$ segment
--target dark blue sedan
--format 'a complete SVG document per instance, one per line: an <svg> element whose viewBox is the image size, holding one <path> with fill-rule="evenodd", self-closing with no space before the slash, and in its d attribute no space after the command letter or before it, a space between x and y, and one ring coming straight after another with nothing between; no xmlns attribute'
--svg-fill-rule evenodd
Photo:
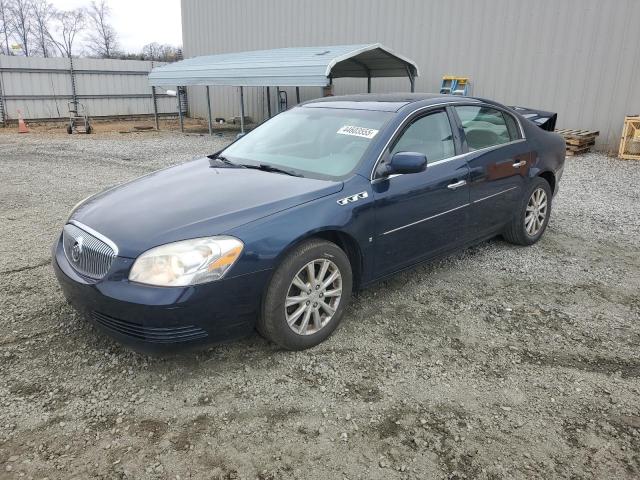
<svg viewBox="0 0 640 480"><path fill-rule="evenodd" d="M325 340L340 323L353 291L398 271L498 235L517 245L530 245L538 241L545 231L564 166L565 146L563 139L552 132L544 112L524 111L481 99L424 94L333 97L308 102L272 118L223 150L212 155L148 175L89 198L75 208L54 247L54 268L67 300L108 334L139 350L150 351L229 340L257 330L268 339L287 349L307 349Z"/></svg>

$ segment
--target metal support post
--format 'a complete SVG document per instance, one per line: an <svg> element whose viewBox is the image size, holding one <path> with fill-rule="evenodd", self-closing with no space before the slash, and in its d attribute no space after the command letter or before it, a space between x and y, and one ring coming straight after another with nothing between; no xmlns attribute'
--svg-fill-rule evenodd
<svg viewBox="0 0 640 480"><path fill-rule="evenodd" d="M208 84L206 87L207 113L208 111L208 125L209 135L211 136L213 133L212 116L210 98L210 90Z"/></svg>
<svg viewBox="0 0 640 480"><path fill-rule="evenodd" d="M372 87L371 76L368 76L367 79L367 92L370 93L371 93L372 90L371 85Z"/></svg>
<svg viewBox="0 0 640 480"><path fill-rule="evenodd" d="M268 118L271 118L272 115L271 106L270 87L267 86L266 88L267 106Z"/></svg>
<svg viewBox="0 0 640 480"><path fill-rule="evenodd" d="M406 66L406 69L407 73L410 83L410 90L411 92L415 92L415 79L414 75L409 66Z"/></svg>
<svg viewBox="0 0 640 480"><path fill-rule="evenodd" d="M240 116L241 134L245 134L244 118L245 120L244 99L244 95L243 88L241 85L240 90Z"/></svg>
<svg viewBox="0 0 640 480"><path fill-rule="evenodd" d="M152 93L152 99L154 114L155 125L156 131L159 131L159 125L158 108L157 103L156 88L157 87L153 86L151 87Z"/></svg>
<svg viewBox="0 0 640 480"><path fill-rule="evenodd" d="M296 87L296 96L297 104L300 104L300 87Z"/></svg>
<svg viewBox="0 0 640 480"><path fill-rule="evenodd" d="M181 94L181 89L178 85L177 89L176 94L178 108L178 112L180 125L181 132L184 133L184 121L182 109Z"/></svg>

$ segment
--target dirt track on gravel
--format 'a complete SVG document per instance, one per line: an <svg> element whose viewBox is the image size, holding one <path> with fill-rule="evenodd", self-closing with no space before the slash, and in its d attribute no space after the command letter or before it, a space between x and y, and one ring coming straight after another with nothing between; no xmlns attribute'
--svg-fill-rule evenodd
<svg viewBox="0 0 640 480"><path fill-rule="evenodd" d="M306 352L281 352L257 336L204 351L166 358L149 358L130 352L96 332L66 304L51 270L49 249L73 205L88 194L155 169L208 153L230 139L226 136L206 137L148 133L143 134L75 136L1 134L0 144L0 478L81 478L360 479L640 478L640 220L640 165L593 154L568 160L548 231L537 246L520 249L495 239L441 261L410 270L360 293L352 302L342 326L325 344Z"/></svg>

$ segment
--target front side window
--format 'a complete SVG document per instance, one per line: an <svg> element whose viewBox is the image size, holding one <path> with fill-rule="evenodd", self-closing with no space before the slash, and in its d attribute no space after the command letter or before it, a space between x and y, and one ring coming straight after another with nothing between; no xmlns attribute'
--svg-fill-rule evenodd
<svg viewBox="0 0 640 480"><path fill-rule="evenodd" d="M369 146L394 114L389 112L343 109L319 107L298 107L275 116L232 144L219 154L235 163L273 166L290 170L307 177L326 178L341 178L355 169Z"/></svg>
<svg viewBox="0 0 640 480"><path fill-rule="evenodd" d="M451 157L455 155L455 150L451 127L447 114L443 111L438 111L419 118L409 125L394 145L391 151L391 155L397 152L417 152L425 155L429 163Z"/></svg>
<svg viewBox="0 0 640 480"><path fill-rule="evenodd" d="M521 137L515 119L509 115L497 109L483 106L456 106L455 109L461 121L466 138L468 147L471 151L490 147L508 143Z"/></svg>

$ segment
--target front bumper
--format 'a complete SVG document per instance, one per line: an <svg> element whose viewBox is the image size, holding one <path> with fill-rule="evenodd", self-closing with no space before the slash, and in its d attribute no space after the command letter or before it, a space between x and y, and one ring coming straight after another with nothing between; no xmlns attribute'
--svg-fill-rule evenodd
<svg viewBox="0 0 640 480"><path fill-rule="evenodd" d="M60 238L53 247L53 264L56 276L69 303L102 331L130 348L147 353L158 353L223 342L246 336L252 332L260 310L262 294L271 272L267 270L189 287L155 287L128 282L128 273L133 263L132 259L116 257L109 272L105 278L97 282L81 277L70 265L63 251Z"/></svg>

